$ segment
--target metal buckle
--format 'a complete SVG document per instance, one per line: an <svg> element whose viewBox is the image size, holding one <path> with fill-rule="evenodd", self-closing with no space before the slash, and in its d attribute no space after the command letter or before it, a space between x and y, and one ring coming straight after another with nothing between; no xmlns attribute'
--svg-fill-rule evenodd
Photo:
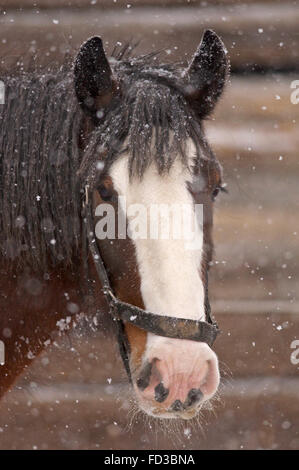
<svg viewBox="0 0 299 470"><path fill-rule="evenodd" d="M109 303L111 302L115 304L117 303L117 300L115 296L112 291L111 287L109 286L104 286L102 289L103 292L105 296L109 297Z"/></svg>

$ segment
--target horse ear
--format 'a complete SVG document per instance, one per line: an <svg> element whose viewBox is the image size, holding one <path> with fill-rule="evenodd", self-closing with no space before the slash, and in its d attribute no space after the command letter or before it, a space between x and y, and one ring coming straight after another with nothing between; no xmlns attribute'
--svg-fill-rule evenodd
<svg viewBox="0 0 299 470"><path fill-rule="evenodd" d="M229 62L227 56L227 51L222 41L213 30L206 30L203 35L201 42L188 68L185 73L185 77L187 80L186 97L197 114L201 118L206 117L213 109L218 99L221 95L229 72Z"/></svg>
<svg viewBox="0 0 299 470"><path fill-rule="evenodd" d="M110 104L114 93L117 87L112 75L112 72L103 47L102 38L95 36L86 41L81 47L74 64L74 82L76 95L79 103L85 112L95 117L98 110L105 108Z"/></svg>

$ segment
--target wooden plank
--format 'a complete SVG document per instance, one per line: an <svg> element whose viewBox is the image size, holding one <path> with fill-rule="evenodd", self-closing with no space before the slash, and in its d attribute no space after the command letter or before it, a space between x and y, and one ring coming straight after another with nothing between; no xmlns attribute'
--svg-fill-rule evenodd
<svg viewBox="0 0 299 470"><path fill-rule="evenodd" d="M230 299L226 300L219 300L213 301L213 311L214 315L221 315L222 320L225 322L225 313L234 314L244 314L249 315L264 316L266 312L277 313L281 315L281 319L283 319L283 315L288 315L299 314L299 303L298 301L274 300L251 300Z"/></svg>
<svg viewBox="0 0 299 470"><path fill-rule="evenodd" d="M233 6L245 3L243 0L209 0L205 2L201 0L130 0L130 2L127 0L34 0L2 0L2 8L9 9L28 8L32 9L33 5L37 8L70 8L68 7L77 8L96 7L113 9L112 8L126 7L130 4L130 8L141 6L156 6L169 8L175 6L196 5L200 6L211 5L226 5ZM262 3L271 4L275 4L281 2L281 0L262 0ZM261 3L261 0L247 0L246 4L257 3ZM298 4L297 0L294 0L293 4L296 5Z"/></svg>

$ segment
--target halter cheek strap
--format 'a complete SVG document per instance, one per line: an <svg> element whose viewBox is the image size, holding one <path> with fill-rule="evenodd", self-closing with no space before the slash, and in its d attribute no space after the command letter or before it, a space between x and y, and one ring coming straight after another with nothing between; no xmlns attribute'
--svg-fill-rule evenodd
<svg viewBox="0 0 299 470"><path fill-rule="evenodd" d="M128 341L125 334L124 323L129 323L148 332L165 337L190 340L200 342L205 342L211 347L220 331L216 322L212 321L209 311L206 312L206 322L200 321L173 317L155 314L139 308L135 306L121 301L115 297L95 238L93 220L91 195L87 186L85 189L85 199L83 205L83 215L85 219L89 250L92 256L99 279L102 285L102 289L109 306L109 312L117 326L120 351L129 377L130 379L129 359L128 355L129 347Z"/></svg>

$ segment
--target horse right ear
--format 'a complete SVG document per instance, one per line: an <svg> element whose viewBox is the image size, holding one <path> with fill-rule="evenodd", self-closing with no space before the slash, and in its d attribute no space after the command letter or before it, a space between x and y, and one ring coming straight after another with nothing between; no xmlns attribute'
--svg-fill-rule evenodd
<svg viewBox="0 0 299 470"><path fill-rule="evenodd" d="M184 75L186 80L186 97L197 114L201 118L205 118L211 112L222 93L229 73L229 63L227 55L227 51L222 41L213 30L205 30L202 40L189 66Z"/></svg>
<svg viewBox="0 0 299 470"><path fill-rule="evenodd" d="M81 47L74 64L74 82L76 95L79 103L84 111L95 118L99 110L104 110L110 103L117 88L116 83L113 78L111 69L104 50L102 40L100 37L95 36L86 41Z"/></svg>

